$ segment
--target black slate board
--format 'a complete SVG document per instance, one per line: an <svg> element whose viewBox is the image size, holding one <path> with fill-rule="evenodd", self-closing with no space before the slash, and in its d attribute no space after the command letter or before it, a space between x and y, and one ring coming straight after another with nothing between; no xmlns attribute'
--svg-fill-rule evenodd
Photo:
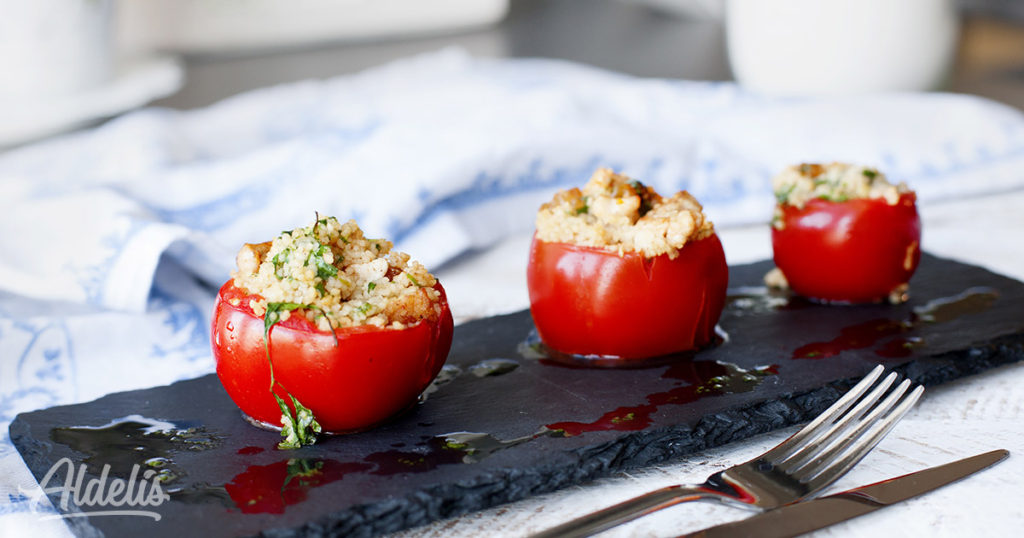
<svg viewBox="0 0 1024 538"><path fill-rule="evenodd" d="M61 457L86 464L94 476L106 462L112 465L111 476L127 477L130 466L152 457L176 478L164 484L172 499L149 509L162 515L160 521L138 516L76 517L65 520L78 536L300 535L365 536L391 532L577 484L624 469L650 465L810 419L877 363L884 363L929 386L1024 358L1024 284L975 267L925 255L912 284L912 300L901 306L825 306L766 295L760 284L769 262L731 267L730 302L719 324L728 335L727 342L674 365L632 370L576 369L522 356L519 350L533 327L527 311L459 325L448 364L461 368L461 374L436 389L424 403L390 423L367 433L331 438L298 451L273 450L278 435L246 424L213 375L150 389L113 394L85 404L63 406L19 415L10 426L11 439L39 481ZM72 426L101 427L131 414L171 422L186 432L174 440L160 434L144 436L128 422L116 432L66 430ZM478 377L471 366L495 358L515 360L519 367L502 375ZM468 441L454 431L488 434ZM569 437L545 432L543 427L575 434Z"/></svg>

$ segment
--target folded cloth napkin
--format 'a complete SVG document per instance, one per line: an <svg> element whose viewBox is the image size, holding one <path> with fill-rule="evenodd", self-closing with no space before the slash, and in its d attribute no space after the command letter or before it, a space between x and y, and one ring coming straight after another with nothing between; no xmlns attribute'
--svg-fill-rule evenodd
<svg viewBox="0 0 1024 538"><path fill-rule="evenodd" d="M1017 111L979 98L940 94L907 94L825 99L772 99L743 92L732 84L637 79L561 62L542 60L476 60L457 50L447 50L333 80L304 82L249 92L202 110L182 112L152 109L129 114L94 130L14 152L0 158L0 260L0 288L22 295L132 311L144 310L157 263L165 253L212 286L227 279L235 250L244 242L260 242L313 219L314 212L357 219L370 235L387 237L431 267L469 249L483 247L512 232L528 230L536 207L553 189L582 183L597 166L607 165L668 191L687 189L702 201L718 226L767 221L771 210L769 177L787 164L818 160L845 160L877 166L895 179L908 181L924 201L1024 186L1024 117Z"/></svg>
<svg viewBox="0 0 1024 538"><path fill-rule="evenodd" d="M14 414L36 408L91 399L108 392L160 384L212 371L208 339L209 313L216 287L226 280L241 243L266 241L283 230L310 223L315 213L356 219L369 235L386 237L431 267L515 233L531 229L536 208L558 188L582 184L598 166L610 166L669 193L688 188L719 227L768 221L772 206L769 177L789 163L841 160L877 166L895 180L908 182L924 201L1024 188L1024 114L978 97L942 94L892 94L837 98L773 98L747 93L732 84L639 79L553 60L477 60L458 50L445 50L332 80L302 82L249 92L197 111L147 109L122 116L98 128L0 154L0 478L0 526L8 513L25 515L36 508L17 487L33 484L6 435Z"/></svg>

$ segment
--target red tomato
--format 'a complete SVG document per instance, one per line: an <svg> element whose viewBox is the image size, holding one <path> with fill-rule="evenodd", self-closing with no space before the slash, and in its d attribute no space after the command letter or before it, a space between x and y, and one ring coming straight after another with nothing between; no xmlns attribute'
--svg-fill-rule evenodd
<svg viewBox="0 0 1024 538"><path fill-rule="evenodd" d="M829 301L860 303L880 301L900 285L908 282L919 263L921 231L915 193L904 193L895 205L888 205L884 199L855 199L842 202L812 199L802 209L787 205L782 206L782 229L772 228L774 261L786 277L792 290L799 295Z"/></svg>
<svg viewBox="0 0 1024 538"><path fill-rule="evenodd" d="M452 341L453 321L443 289L438 283L435 287L441 294L442 312L438 320L425 320L402 329L363 326L335 329L335 336L319 330L298 312L271 328L269 347L276 383L275 392L290 405L289 393L310 409L325 432L341 433L367 429L408 408L435 377L444 363ZM264 341L264 319L255 315L249 306L250 299L259 297L241 290L228 281L221 288L216 301L212 325L212 344L218 377L232 400L252 419L277 426L281 425L281 411L270 392L270 369ZM237 306L230 304L236 298Z"/></svg>
<svg viewBox="0 0 1024 538"><path fill-rule="evenodd" d="M596 248L533 240L527 273L532 316L539 335L545 344L556 351L569 354L617 357L625 360L649 358L698 348L713 342L715 326L723 310L728 280L728 270L722 246L715 234L701 240L688 242L674 260L665 255L648 258L634 252L619 254Z"/></svg>

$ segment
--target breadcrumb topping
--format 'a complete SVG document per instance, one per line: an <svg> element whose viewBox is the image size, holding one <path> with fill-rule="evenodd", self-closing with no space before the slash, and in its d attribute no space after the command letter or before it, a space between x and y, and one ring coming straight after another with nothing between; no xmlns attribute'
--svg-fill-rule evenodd
<svg viewBox="0 0 1024 538"><path fill-rule="evenodd" d="M904 182L895 185L891 184L883 173L874 168L844 163L834 162L826 165L805 163L788 167L773 178L773 189L779 204L786 204L801 208L810 200L816 198L839 202L858 198L883 199L890 205L896 205L901 194L911 192Z"/></svg>
<svg viewBox="0 0 1024 538"><path fill-rule="evenodd" d="M624 175L618 174L607 168L599 168L582 189L576 188L559 191L551 201L542 205L536 219L537 239L548 242L559 242L602 248L619 253L636 252L646 257L653 257L665 254L674 259L688 241L702 239L715 233L712 222L705 217L701 205L686 191L679 192L668 198L661 197L654 189Z"/></svg>

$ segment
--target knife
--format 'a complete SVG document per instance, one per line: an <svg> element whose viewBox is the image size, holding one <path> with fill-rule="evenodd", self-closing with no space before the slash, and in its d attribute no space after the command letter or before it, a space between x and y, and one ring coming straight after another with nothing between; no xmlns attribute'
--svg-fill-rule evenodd
<svg viewBox="0 0 1024 538"><path fill-rule="evenodd" d="M1006 449L989 452L817 499L794 503L735 522L720 525L685 535L681 538L733 538L737 537L782 538L796 536L856 517L930 491L973 474L1005 459L1009 453Z"/></svg>

